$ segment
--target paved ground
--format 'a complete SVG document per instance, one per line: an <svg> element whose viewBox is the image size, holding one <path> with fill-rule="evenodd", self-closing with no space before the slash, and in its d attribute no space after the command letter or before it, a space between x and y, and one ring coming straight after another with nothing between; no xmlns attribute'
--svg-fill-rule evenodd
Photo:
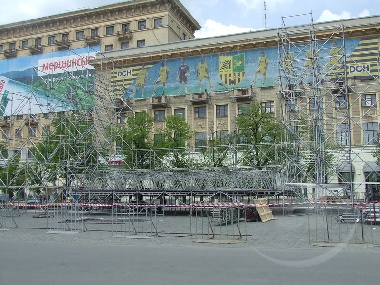
<svg viewBox="0 0 380 285"><path fill-rule="evenodd" d="M55 285L76 283L87 284L206 284L318 284L375 284L378 280L378 261L380 257L380 230L375 226L352 223L343 224L336 221L336 214L327 215L322 212L288 211L274 213L275 219L265 223L251 222L220 226L209 226L210 221L207 217L195 216L158 216L154 217L119 215L113 217L99 214L94 216L72 214L65 216L65 221L58 213L53 217L39 217L40 213L36 211L13 212L11 216L2 216L0 234L0 284L22 284ZM67 231L70 226L73 230Z"/></svg>

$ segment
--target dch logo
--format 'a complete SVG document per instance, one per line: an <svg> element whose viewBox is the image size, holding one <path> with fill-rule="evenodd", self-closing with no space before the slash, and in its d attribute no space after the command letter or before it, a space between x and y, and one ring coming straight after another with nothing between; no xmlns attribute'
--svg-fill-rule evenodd
<svg viewBox="0 0 380 285"><path fill-rule="evenodd" d="M130 68L129 70L119 71L117 73L117 77L123 77L132 76L132 71Z"/></svg>
<svg viewBox="0 0 380 285"><path fill-rule="evenodd" d="M361 73L370 73L370 64L365 64L367 65L361 65L349 66L349 70L350 74Z"/></svg>

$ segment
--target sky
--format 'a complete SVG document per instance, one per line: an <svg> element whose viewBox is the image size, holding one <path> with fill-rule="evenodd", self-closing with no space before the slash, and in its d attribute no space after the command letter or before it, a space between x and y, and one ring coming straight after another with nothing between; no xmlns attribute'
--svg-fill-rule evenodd
<svg viewBox="0 0 380 285"><path fill-rule="evenodd" d="M288 26L321 22L343 19L380 15L380 0L180 0L202 27L199 31L195 33L196 38L202 38L257 30L267 28L278 28L283 25ZM93 8L125 1L119 0L8 0L0 0L2 2L0 10L0 25L62 13L80 9Z"/></svg>

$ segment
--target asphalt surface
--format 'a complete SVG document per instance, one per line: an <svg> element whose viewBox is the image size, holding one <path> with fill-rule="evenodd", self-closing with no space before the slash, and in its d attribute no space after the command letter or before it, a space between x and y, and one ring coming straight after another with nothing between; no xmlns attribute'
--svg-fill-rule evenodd
<svg viewBox="0 0 380 285"><path fill-rule="evenodd" d="M275 219L265 222L241 222L230 225L213 225L208 217L200 216L161 216L101 215L64 214L56 213L50 217L43 216L40 212L30 210L8 213L2 212L0 235L0 285L11 284L97 284L274 284L377 284L380 253L380 227L373 225L363 225L359 223L341 223L336 220L336 214L295 212L287 211L274 213Z"/></svg>

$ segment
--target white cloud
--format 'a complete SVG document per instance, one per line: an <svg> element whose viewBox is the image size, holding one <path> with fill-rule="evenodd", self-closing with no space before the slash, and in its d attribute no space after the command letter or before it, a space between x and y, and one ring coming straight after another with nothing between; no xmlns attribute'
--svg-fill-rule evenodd
<svg viewBox="0 0 380 285"><path fill-rule="evenodd" d="M223 35L240 33L245 32L252 30L251 28L245 28L232 25L227 26L217 22L211 19L208 19L200 30L195 32L195 37L198 38L204 38L218 36Z"/></svg>
<svg viewBox="0 0 380 285"><path fill-rule="evenodd" d="M359 13L358 17L365 17L370 16L370 14L368 10L366 9L364 10L360 13Z"/></svg>
<svg viewBox="0 0 380 285"><path fill-rule="evenodd" d="M236 0L234 1L238 4L244 5L245 9L253 10L251 9L264 9L264 1L262 0ZM276 7L277 5L286 1L287 1L291 3L294 1L288 0L267 0L266 3L267 7Z"/></svg>
<svg viewBox="0 0 380 285"><path fill-rule="evenodd" d="M329 10L324 10L318 19L317 22L322 22L338 20L343 19L348 19L352 17L350 12L346 11L344 11L339 14L335 14L333 13Z"/></svg>

